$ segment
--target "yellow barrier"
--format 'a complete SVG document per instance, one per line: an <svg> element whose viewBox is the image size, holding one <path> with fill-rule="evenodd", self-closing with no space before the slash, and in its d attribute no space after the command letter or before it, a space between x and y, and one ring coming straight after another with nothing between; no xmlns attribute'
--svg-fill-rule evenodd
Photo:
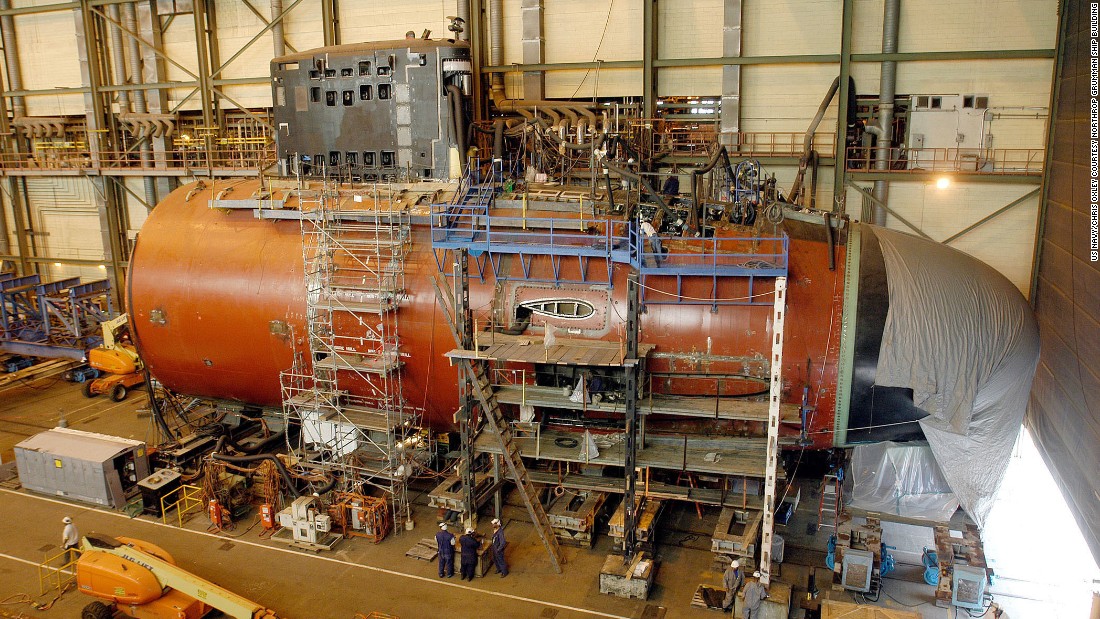
<svg viewBox="0 0 1100 619"><path fill-rule="evenodd" d="M162 496L160 500L162 522L168 524L168 512L175 509L178 527L182 527L186 516L192 513L201 511L203 502L202 497L203 492L201 487L190 485L181 485L175 492Z"/></svg>
<svg viewBox="0 0 1100 619"><path fill-rule="evenodd" d="M52 555L45 553L43 562L38 567L38 572L40 584L40 596L50 591L55 591L59 594L75 582L75 566L80 554L79 549L61 550Z"/></svg>

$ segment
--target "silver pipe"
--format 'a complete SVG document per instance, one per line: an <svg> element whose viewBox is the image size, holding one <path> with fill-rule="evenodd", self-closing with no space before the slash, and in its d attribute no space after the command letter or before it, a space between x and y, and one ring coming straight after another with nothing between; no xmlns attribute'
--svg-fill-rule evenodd
<svg viewBox="0 0 1100 619"><path fill-rule="evenodd" d="M111 51L111 61L115 85L120 86L126 85L126 60L121 31L115 24L121 23L120 10L118 4L111 4L107 6L108 17L113 23L108 25ZM119 112L124 114L130 111L129 106L129 92L122 90L117 93L119 108Z"/></svg>
<svg viewBox="0 0 1100 619"><path fill-rule="evenodd" d="M470 15L469 0L458 0L457 7L457 16L464 21L465 27L462 32L457 35L458 40L469 40L468 31L472 26L470 20Z"/></svg>
<svg viewBox="0 0 1100 619"><path fill-rule="evenodd" d="M894 103L896 94L896 61L882 61L880 71L879 128L883 131L877 142L875 162L875 170L886 170L890 169L891 147L893 136ZM898 49L900 6L900 0L886 0L884 7L882 49L883 53L896 53ZM887 181L881 180L874 183L872 195L883 204L888 204L889 186ZM886 224L886 210L877 203L874 208L873 223L882 226Z"/></svg>
<svg viewBox="0 0 1100 619"><path fill-rule="evenodd" d="M494 66L500 66L503 62L503 0L490 0L490 34L491 38L490 57L490 64ZM503 91L504 86L503 73L494 73L492 80L492 90L499 90Z"/></svg>
<svg viewBox="0 0 1100 619"><path fill-rule="evenodd" d="M274 55L276 57L284 56L286 52L283 21L279 18L283 12L283 4L282 0L270 0L270 8L272 19L277 20L271 29L273 37Z"/></svg>
<svg viewBox="0 0 1100 619"><path fill-rule="evenodd" d="M128 55L130 78L133 84L137 85L143 83L142 61L141 50L137 40L132 37L127 37ZM122 25L131 32L137 32L136 11L133 3L122 4ZM143 179L143 186L146 203L150 206L155 206L157 201L156 178L146 175ZM134 91L132 100L134 112L138 114L148 114L148 105L145 90L139 89ZM140 155L143 167L148 168L152 167L153 161L151 142L152 136L147 136L140 148Z"/></svg>
<svg viewBox="0 0 1100 619"><path fill-rule="evenodd" d="M0 16L0 30L2 30L2 39L8 78L9 90L18 91L23 89L13 17L7 14ZM26 116L26 105L24 96L17 96L12 98L12 110L14 119ZM0 0L0 10L7 10L11 8L10 0Z"/></svg>
<svg viewBox="0 0 1100 619"><path fill-rule="evenodd" d="M131 82L136 85L143 83L141 59L141 51L138 41L131 37L127 37L129 70ZM135 9L133 3L122 4L122 25L131 32L137 32ZM143 114L148 112L145 90L138 89L133 92L133 107L135 112Z"/></svg>

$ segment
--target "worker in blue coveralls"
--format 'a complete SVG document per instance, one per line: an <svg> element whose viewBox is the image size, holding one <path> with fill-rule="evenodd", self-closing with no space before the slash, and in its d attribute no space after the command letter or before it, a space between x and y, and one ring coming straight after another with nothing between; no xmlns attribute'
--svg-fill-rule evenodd
<svg viewBox="0 0 1100 619"><path fill-rule="evenodd" d="M504 555L504 551L507 544L501 525L501 521L495 518L491 521L494 529L492 540L493 562L502 578L507 576L509 571Z"/></svg>
<svg viewBox="0 0 1100 619"><path fill-rule="evenodd" d="M440 531L436 535L436 539L439 556L439 562L438 569L440 578L446 577L448 578L453 577L454 573L455 543L455 536L447 530L447 526L444 521L439 524Z"/></svg>
<svg viewBox="0 0 1100 619"><path fill-rule="evenodd" d="M459 539L459 545L461 550L460 569L460 577L464 580L468 580L473 581L476 573L476 569L478 561L478 552L480 548L480 541L477 539L474 528L466 528L465 533Z"/></svg>

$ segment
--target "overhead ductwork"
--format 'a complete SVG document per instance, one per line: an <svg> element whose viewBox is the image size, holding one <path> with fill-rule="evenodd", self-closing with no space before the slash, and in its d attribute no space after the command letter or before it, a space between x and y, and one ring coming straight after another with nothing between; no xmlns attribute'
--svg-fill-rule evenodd
<svg viewBox="0 0 1100 619"><path fill-rule="evenodd" d="M68 119L60 117L33 117L23 116L12 119L12 126L21 131L26 137L33 138L64 138Z"/></svg>
<svg viewBox="0 0 1100 619"><path fill-rule="evenodd" d="M118 115L119 122L136 138L166 138L171 136L174 132L176 124L176 116L169 114L155 114L149 113L143 114L127 113Z"/></svg>

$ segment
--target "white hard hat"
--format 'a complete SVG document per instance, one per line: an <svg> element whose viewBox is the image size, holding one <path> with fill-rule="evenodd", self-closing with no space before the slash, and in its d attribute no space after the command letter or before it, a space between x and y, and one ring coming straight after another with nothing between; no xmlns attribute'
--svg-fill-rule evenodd
<svg viewBox="0 0 1100 619"><path fill-rule="evenodd" d="M468 534L472 534L476 531L473 528L467 527L465 531Z"/></svg>
<svg viewBox="0 0 1100 619"><path fill-rule="evenodd" d="M761 576L761 572L757 571L755 571L753 575L754 578L760 578Z"/></svg>
<svg viewBox="0 0 1100 619"><path fill-rule="evenodd" d="M738 560L733 560L731 564L731 567L735 568L739 568L740 566L740 564Z"/></svg>
<svg viewBox="0 0 1100 619"><path fill-rule="evenodd" d="M440 522L439 524L439 528L444 530L447 528L447 524L444 522Z"/></svg>
<svg viewBox="0 0 1100 619"><path fill-rule="evenodd" d="M498 519L494 518L491 522L492 525L497 527L501 526L501 521Z"/></svg>
<svg viewBox="0 0 1100 619"><path fill-rule="evenodd" d="M71 524L72 522L72 518L67 516L63 518L63 523L66 524Z"/></svg>

